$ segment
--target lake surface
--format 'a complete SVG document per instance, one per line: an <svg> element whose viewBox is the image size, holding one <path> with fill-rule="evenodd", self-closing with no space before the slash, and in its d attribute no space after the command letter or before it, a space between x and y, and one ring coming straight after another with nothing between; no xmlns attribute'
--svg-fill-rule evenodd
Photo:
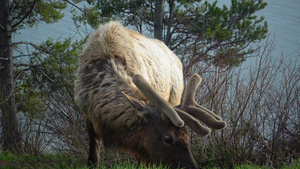
<svg viewBox="0 0 300 169"><path fill-rule="evenodd" d="M272 39L274 36L276 43L276 47L274 53L277 57L281 56L283 54L291 57L296 59L300 57L300 0L266 0L268 4L266 8L258 12L257 15L264 16L269 26L269 32ZM79 39L83 37L85 33L91 34L93 31L91 28L87 27L87 29L83 35L78 34L78 32L71 18L71 12L66 12L63 19L57 23L51 24L47 24L41 23L36 27L26 30L21 30L19 34L15 34L13 38L14 41L26 41L33 42L38 44L43 42L49 38L56 40L63 40L68 37L74 37L75 39ZM231 0L222 0L217 4L222 5L230 5ZM300 63L300 59L297 59L298 63ZM251 62L251 58L249 61L247 60L246 62Z"/></svg>
<svg viewBox="0 0 300 169"><path fill-rule="evenodd" d="M294 57L299 57L300 47L300 0L288 0L284 1L278 0L270 0L266 2L268 2L268 6L263 10L258 13L264 16L268 23L269 27L269 33L274 34L275 38L277 42L276 51L279 53L283 53L287 55L290 55Z"/></svg>

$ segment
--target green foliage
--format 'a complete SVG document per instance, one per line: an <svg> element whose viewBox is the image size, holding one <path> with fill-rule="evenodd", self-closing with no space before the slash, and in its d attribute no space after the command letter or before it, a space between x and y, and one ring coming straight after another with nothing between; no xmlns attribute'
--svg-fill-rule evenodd
<svg viewBox="0 0 300 169"><path fill-rule="evenodd" d="M79 14L79 15L74 11L73 11L75 22L79 22L85 24L89 24L91 27L96 28L100 23L107 22L111 20L116 20L114 19L120 20L120 18L126 18L131 17L133 16L131 15L136 13L136 11L140 11L146 3L146 1L144 0L133 0L135 1L127 0L122 1L116 0L106 1L92 0L88 0L87 2L89 7L86 7L82 10L84 11L83 15Z"/></svg>
<svg viewBox="0 0 300 169"><path fill-rule="evenodd" d="M51 39L49 39L45 42L40 45L39 48L40 49L37 53L33 53L34 57L30 57L29 62L26 66L30 66L25 72L23 67L17 69L15 74L22 74L17 82L17 91L16 98L17 106L18 110L25 113L29 115L33 118L43 112L45 113L47 109L44 104L49 103L49 98L53 98L58 99L66 106L71 106L73 98L73 87L75 73L77 62L77 58L81 51L86 39L78 41L72 42L70 38L65 40L62 42L55 42Z"/></svg>
<svg viewBox="0 0 300 169"><path fill-rule="evenodd" d="M199 0L188 1L184 0L177 1L172 0L165 1L163 27L164 41L181 59L184 63L185 69L189 69L198 62L203 61L219 66L237 66L255 51L249 44L255 43L265 38L268 31L267 23L263 16L259 18L254 14L259 10L264 9L267 3L262 0L232 0L230 6L218 6L217 1L210 3L207 1L203 2ZM92 0L88 1L90 8L84 8L85 14L76 16L76 21L90 24L94 29L100 23L115 19L120 20L127 25L138 28L137 30L151 36L154 27L155 1L151 0L120 1ZM147 32L143 32L146 28Z"/></svg>
<svg viewBox="0 0 300 169"><path fill-rule="evenodd" d="M258 20L254 13L264 8L267 4L262 1L233 0L229 9L227 6L219 7L217 5L217 0L213 3L208 3L207 0L204 4L195 6L194 4L181 4L176 7L174 16L178 18L184 18L189 17L188 20L179 25L181 32L191 32L191 34L186 35L198 45L197 51L191 51L191 55L194 54L194 60L201 60L201 58L218 66L237 65L244 61L246 56L254 52L253 48L246 48L250 43L254 43L265 38L268 31L267 23L262 21L265 19L261 16ZM190 43L190 45L195 45L194 43ZM172 44L177 42L169 42ZM189 56L187 60L191 59Z"/></svg>
<svg viewBox="0 0 300 169"><path fill-rule="evenodd" d="M46 23L51 23L56 22L64 16L63 12L62 14L61 11L62 9L66 8L67 5L65 3L57 2L52 3L48 3L44 1L42 1L38 3L36 8L35 8L37 13L39 14Z"/></svg>
<svg viewBox="0 0 300 169"><path fill-rule="evenodd" d="M12 20L12 25L16 31L16 29L19 29L24 28L27 26L32 27L36 24L43 21L43 22L50 23L56 22L61 19L64 15L61 11L67 7L67 3L63 1L53 0L44 1L40 0L14 0L12 6L12 10L11 14Z"/></svg>

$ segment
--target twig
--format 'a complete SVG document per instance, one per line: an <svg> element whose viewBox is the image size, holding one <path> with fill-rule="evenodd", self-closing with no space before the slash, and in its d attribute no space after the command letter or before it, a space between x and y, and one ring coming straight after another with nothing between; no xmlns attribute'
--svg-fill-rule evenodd
<svg viewBox="0 0 300 169"><path fill-rule="evenodd" d="M6 58L0 57L0 60L9 60L9 58Z"/></svg>
<svg viewBox="0 0 300 169"><path fill-rule="evenodd" d="M30 9L27 13L27 14L22 17L18 22L13 25L12 24L12 28L14 28L24 21L24 19L26 19L32 11L36 3L36 0L34 0L34 1Z"/></svg>
<svg viewBox="0 0 300 169"><path fill-rule="evenodd" d="M45 53L49 54L52 53L41 48L33 43L29 42L25 42L21 41L22 42L15 42L11 44L14 45L25 44L30 45L34 48Z"/></svg>
<svg viewBox="0 0 300 169"><path fill-rule="evenodd" d="M68 0L65 1L70 4L85 14L86 14L86 12L75 4L71 2Z"/></svg>

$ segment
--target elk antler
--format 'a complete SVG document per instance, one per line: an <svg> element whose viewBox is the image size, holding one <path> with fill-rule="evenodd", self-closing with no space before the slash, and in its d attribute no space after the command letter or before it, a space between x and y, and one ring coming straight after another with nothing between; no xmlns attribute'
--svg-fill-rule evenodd
<svg viewBox="0 0 300 169"><path fill-rule="evenodd" d="M133 82L146 98L164 114L170 119L175 126L179 127L183 127L185 122L195 132L200 135L206 135L210 134L210 129L201 125L197 119L202 121L209 127L216 129L221 129L226 127L226 123L218 116L212 112L199 105L195 100L195 93L197 87L201 81L200 75L195 74L191 77L187 85L184 93L182 106L181 104L179 108L174 107L169 103L159 96L146 80L140 75L137 74L133 76Z"/></svg>
<svg viewBox="0 0 300 169"><path fill-rule="evenodd" d="M221 117L217 116L217 115L198 104L195 100L195 94L197 87L200 83L201 81L201 77L195 73L189 80L187 85L185 91L184 90L183 102L180 108L175 108L175 109L184 120L187 124L190 127L196 132L199 134L203 135L210 134L208 133L210 132L206 133L209 129L205 127L200 124L202 126L192 127L192 126L196 124L194 120L199 119L209 127L213 128L214 129L221 129L226 127L226 122L222 121ZM187 116L185 112L189 112L187 113L192 116L192 117L187 118L182 116Z"/></svg>
<svg viewBox="0 0 300 169"><path fill-rule="evenodd" d="M143 77L143 76L137 74L133 76L133 81L134 83L137 87L150 102L155 106L171 120L174 125L178 127L182 127L184 126L184 122L179 116L173 108L171 104L170 104L158 95L155 91L150 85Z"/></svg>

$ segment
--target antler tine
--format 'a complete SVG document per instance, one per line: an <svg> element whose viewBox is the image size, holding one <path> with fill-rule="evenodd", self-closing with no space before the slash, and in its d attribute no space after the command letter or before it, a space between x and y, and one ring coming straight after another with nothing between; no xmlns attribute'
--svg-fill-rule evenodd
<svg viewBox="0 0 300 169"><path fill-rule="evenodd" d="M191 115L197 119L201 120L204 123L209 127L216 129L221 129L226 127L226 123L218 116L212 112L199 105L195 100L195 94L197 86L199 85L201 81L201 77L199 75L195 74L189 80L184 93L183 99L183 103L180 109L187 112Z"/></svg>
<svg viewBox="0 0 300 169"><path fill-rule="evenodd" d="M134 83L137 87L150 102L155 106L171 120L174 125L178 127L182 127L184 126L184 122L179 116L177 113L169 103L159 96L156 92L150 85L143 77L143 76L137 74L133 76L133 81Z"/></svg>
<svg viewBox="0 0 300 169"><path fill-rule="evenodd" d="M197 88L201 82L202 81L201 77L197 74L193 74L191 78L189 80L186 87L183 98L183 105L186 106L193 105L200 109L202 109L202 111L204 111L215 117L217 120L222 121L222 118L218 116L209 110L198 104L195 100L195 95Z"/></svg>
<svg viewBox="0 0 300 169"><path fill-rule="evenodd" d="M193 105L197 104L194 98L195 98L195 96L196 90L198 86L201 82L202 81L201 77L197 74L194 74L189 80L186 87L183 98L183 105L187 106L189 105Z"/></svg>
<svg viewBox="0 0 300 169"><path fill-rule="evenodd" d="M189 114L184 111L179 109L175 107L175 109L182 119L186 122L187 122L186 124L194 131L198 134L201 135L209 135L211 132L212 131L208 128L200 124L199 121Z"/></svg>

